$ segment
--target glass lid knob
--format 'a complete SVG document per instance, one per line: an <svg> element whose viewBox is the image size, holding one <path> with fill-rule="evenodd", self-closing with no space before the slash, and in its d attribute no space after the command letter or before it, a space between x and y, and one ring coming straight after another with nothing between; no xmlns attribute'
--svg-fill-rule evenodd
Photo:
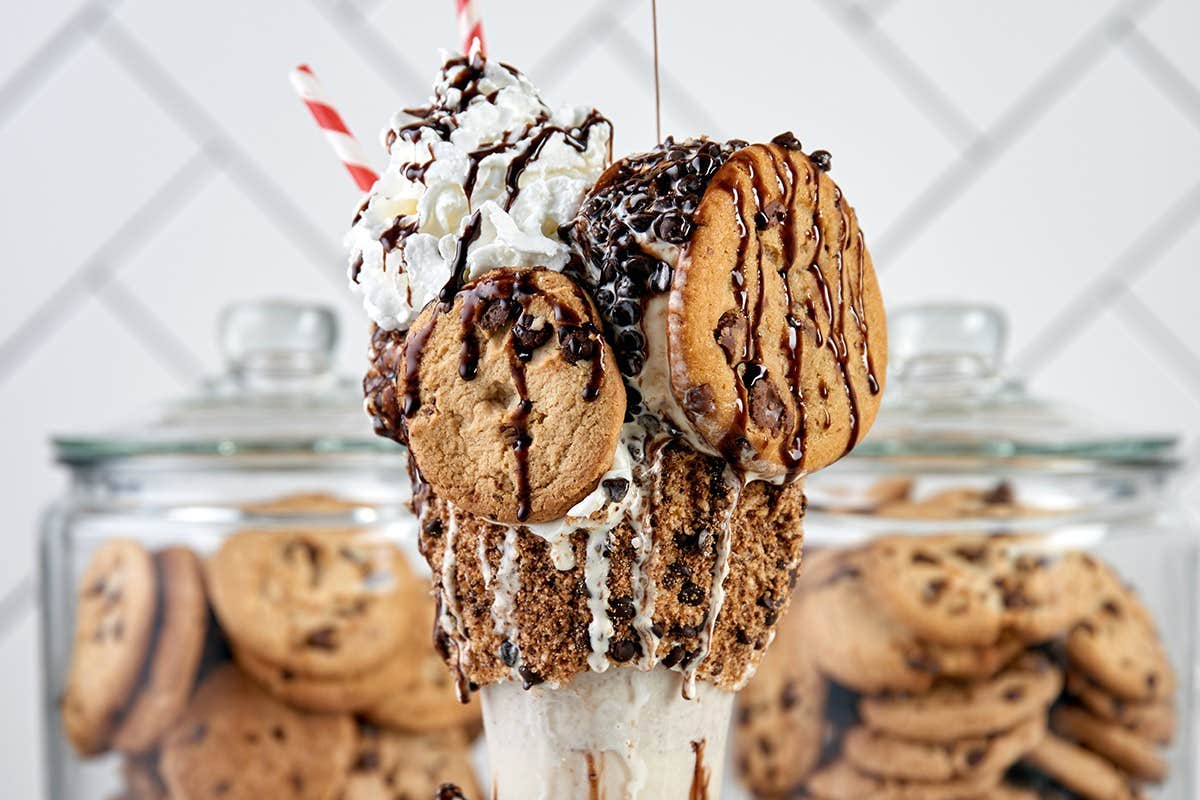
<svg viewBox="0 0 1200 800"><path fill-rule="evenodd" d="M268 300L235 304L224 309L220 318L218 332L220 346L228 373L246 388L268 389L277 384L330 375L333 367L338 336L337 321L334 311L323 305L279 300Z"/></svg>
<svg viewBox="0 0 1200 800"><path fill-rule="evenodd" d="M992 306L963 304L937 304L914 306L898 309L889 317L889 365L897 386L906 395L950 395L977 392L994 388L1002 373L1008 325L1002 311Z"/></svg>

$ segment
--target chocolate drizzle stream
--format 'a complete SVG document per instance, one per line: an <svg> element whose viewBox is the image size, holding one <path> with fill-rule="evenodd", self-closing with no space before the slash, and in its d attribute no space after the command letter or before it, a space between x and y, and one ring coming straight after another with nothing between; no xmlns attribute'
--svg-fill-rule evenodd
<svg viewBox="0 0 1200 800"><path fill-rule="evenodd" d="M692 781L689 789L688 800L709 800L710 772L705 764L706 740L702 740L690 742L694 755L694 764Z"/></svg>
<svg viewBox="0 0 1200 800"><path fill-rule="evenodd" d="M859 231L852 246L849 240L851 225L840 191L835 186L833 203L839 215L835 256L837 283L831 288L820 265L822 252L828 245L822 227L827 223L821 212L821 165L809 158L805 185L811 187L813 215L809 237L814 253L806 269L815 284L829 329L822 331L821 314L810 299L805 301L803 310L808 322L798 319L791 272L798 255L791 212L796 202L797 176L788 157L781 158L777 151L763 151L772 166L768 176L749 157L732 159L741 172L725 171L717 188L730 194L740 235L737 256L731 271L731 288L736 306L749 325L740 356L732 362L738 394L735 424L718 447L727 459L737 464L746 445L746 433L754 412L752 394L757 383L770 380L767 370L761 363L763 316L766 301L765 286L770 277L765 270L761 233L778 224L782 247L782 268L778 271L785 304L785 329L781 343L788 362L786 381L791 396L795 399L795 413L782 427L788 432L780 444L780 459L793 477L799 473L804 458L808 416L802 383L805 329L811 330L817 347L828 347L839 367L851 416L846 452L858 441L861 423L858 396L849 371L850 351L846 327L852 320L861 340L862 360L871 394L877 394L880 389L869 351L869 333L863 293L865 246ZM786 150L800 151L800 143L790 134L783 134L772 141ZM845 262L849 252L857 256L857 275L851 275ZM780 199L764 206L763 198L769 196L773 180ZM755 263L753 303L746 266ZM749 178L749 196L744 198L739 176ZM763 391L774 393L774 388L768 383ZM827 389L822 385L822 400L828 397Z"/></svg>
<svg viewBox="0 0 1200 800"><path fill-rule="evenodd" d="M479 347L478 331L483 315L496 303L510 304L495 332L506 326L505 355L518 401L505 423L516 461L514 481L517 500L516 518L524 523L532 512L528 454L534 442L527 426L534 406L528 392L525 367L537 349L547 343L556 331L563 356L569 363L589 361L589 376L581 395L589 402L598 398L604 370L600 332L571 308L558 301L552 294L540 290L535 282L536 269L500 271L486 275L451 294L451 302L438 305L424 323L410 330L405 351L405 383L402 407L405 418L411 418L420 408L420 368L425 346L440 316L450 312L456 298L461 298L460 323L461 346L458 373L463 380L472 381L478 373ZM551 308L554 328L540 335L544 328L531 329L536 319L530 308L535 297L541 297ZM588 302L582 290L575 286L575 298L581 306L587 307ZM551 320L540 320L543 326L551 327Z"/></svg>

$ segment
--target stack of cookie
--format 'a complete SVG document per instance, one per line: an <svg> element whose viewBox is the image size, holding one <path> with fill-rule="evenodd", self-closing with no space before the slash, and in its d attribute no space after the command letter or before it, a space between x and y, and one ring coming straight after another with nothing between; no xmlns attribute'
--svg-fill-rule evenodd
<svg viewBox="0 0 1200 800"><path fill-rule="evenodd" d="M792 612L781 626L779 643L741 697L735 739L742 778L759 798L961 798L1076 796L1090 800L1137 797L1142 785L1164 781L1168 769L1159 749L1174 737L1173 671L1149 613L1109 567L1085 552L1052 551L1035 536L966 534L882 538L857 548L810 555Z"/></svg>
<svg viewBox="0 0 1200 800"><path fill-rule="evenodd" d="M174 546L153 554L132 540L109 540L97 550L80 580L74 650L62 706L64 732L81 756L95 756L112 749L124 755L125 800L292 797L323 798L429 797L446 780L475 789L468 749L480 726L477 707L458 704L452 684L430 643L429 624L436 612L423 580L415 577L399 549L354 528L244 530L229 537L206 563L188 548Z"/></svg>

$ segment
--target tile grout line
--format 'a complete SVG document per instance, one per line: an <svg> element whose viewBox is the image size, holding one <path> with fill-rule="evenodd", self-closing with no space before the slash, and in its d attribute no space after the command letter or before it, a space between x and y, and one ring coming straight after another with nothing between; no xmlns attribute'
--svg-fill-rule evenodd
<svg viewBox="0 0 1200 800"><path fill-rule="evenodd" d="M11 75L0 87L0 128L16 117L25 104L51 78L55 71L73 58L83 46L92 40L96 32L107 23L116 4L115 0L95 0L76 11L22 64Z"/></svg>
<svg viewBox="0 0 1200 800"><path fill-rule="evenodd" d="M0 599L0 641L6 639L13 629L38 607L37 596L37 586L32 572L28 572L16 580L6 591Z"/></svg>
<svg viewBox="0 0 1200 800"><path fill-rule="evenodd" d="M139 340L150 355L187 386L194 383L197 377L207 372L203 359L182 340L167 323L133 293L117 275L112 275L100 286L96 287L95 294L116 321L126 328Z"/></svg>
<svg viewBox="0 0 1200 800"><path fill-rule="evenodd" d="M1109 305L1132 283L1131 279L1139 276L1151 269L1164 254L1195 225L1200 221L1200 182L1178 198L1150 225L1134 238L1100 275L1071 300L1025 347L1013 360L1026 373L1031 374L1041 369L1052 355L1078 336L1087 326L1076 321L1095 317L1098 312Z"/></svg>
<svg viewBox="0 0 1200 800"><path fill-rule="evenodd" d="M619 25L619 19L630 12L635 6L642 5L634 0L598 0L584 16L568 30L555 46L532 65L528 74L537 78L539 87L554 87L568 72L560 66L564 61L577 62L583 59L589 52L610 39L614 31Z"/></svg>
<svg viewBox="0 0 1200 800"><path fill-rule="evenodd" d="M1158 89L1188 117L1191 124L1200 129L1200 89L1135 26L1123 42L1121 50L1130 60Z"/></svg>
<svg viewBox="0 0 1200 800"><path fill-rule="evenodd" d="M1019 139L1029 132L1090 70L1093 65L1116 45L1118 40L1134 26L1129 15L1143 12L1149 5L1142 3L1142 12L1123 7L1096 24L1068 50L1066 54L1040 77L971 144L923 190L879 235L873 248L877 262L884 270L943 212Z"/></svg>
<svg viewBox="0 0 1200 800"><path fill-rule="evenodd" d="M422 98L427 90L417 68L393 44L380 34L365 12L352 2L337 2L331 3L326 0L311 0L311 4L326 18L330 25L383 80L400 93Z"/></svg>
<svg viewBox="0 0 1200 800"><path fill-rule="evenodd" d="M219 174L205 151L199 150L188 159L104 242L91 253L41 305L30 313L22 324L0 344L0 385L7 379L18 365L33 353L48 334L69 319L89 297L92 291L120 268L122 261L149 243L153 237L144 236L144 231L171 219L185 208L209 180Z"/></svg>
<svg viewBox="0 0 1200 800"><path fill-rule="evenodd" d="M98 35L98 40L144 91L217 160L226 166L226 174L258 207L285 237L295 242L322 276L341 289L344 285L343 254L340 248L315 232L319 228L270 176L265 173L241 147L233 136L184 88L162 66L129 31L115 20Z"/></svg>
<svg viewBox="0 0 1200 800"><path fill-rule="evenodd" d="M1114 310L1159 352L1175 363L1180 378L1190 386L1190 395L1200 403L1200 355L1193 351L1170 327L1163 323L1129 286L1122 286L1122 291L1115 297Z"/></svg>
<svg viewBox="0 0 1200 800"><path fill-rule="evenodd" d="M857 2L843 3L838 0L821 0L817 3L830 16L839 22L859 44L860 48L906 96L910 104L916 107L930 123L937 127L950 144L962 148L967 146L981 134L980 129L940 86L879 26L873 14Z"/></svg>

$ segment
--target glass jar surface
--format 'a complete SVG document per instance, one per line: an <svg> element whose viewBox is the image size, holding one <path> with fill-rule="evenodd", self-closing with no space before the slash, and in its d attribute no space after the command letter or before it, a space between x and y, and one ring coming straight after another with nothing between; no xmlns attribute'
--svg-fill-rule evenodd
<svg viewBox="0 0 1200 800"><path fill-rule="evenodd" d="M733 797L1108 797L1193 798L1196 792L1195 684L1199 548L1192 518L1175 504L1173 490L1183 470L1177 436L1152 432L1127 433L1089 420L1080 412L1033 397L1003 368L1004 318L989 307L945 305L898 310L890 319L891 362L886 400L871 434L848 458L809 479L804 563L790 609L758 674L739 698L733 735L735 767L741 782Z"/></svg>
<svg viewBox="0 0 1200 800"><path fill-rule="evenodd" d="M442 780L475 787L469 751L480 725L478 703L463 706L429 636L435 612L428 594L428 569L418 555L404 449L371 433L357 384L333 374L334 317L324 308L271 302L232 307L222 318L220 333L228 368L193 396L167 405L145 423L112 433L58 438L58 457L71 471L70 489L45 515L42 556L48 788L54 800L212 796L241 797L367 797L385 789L431 797Z"/></svg>

